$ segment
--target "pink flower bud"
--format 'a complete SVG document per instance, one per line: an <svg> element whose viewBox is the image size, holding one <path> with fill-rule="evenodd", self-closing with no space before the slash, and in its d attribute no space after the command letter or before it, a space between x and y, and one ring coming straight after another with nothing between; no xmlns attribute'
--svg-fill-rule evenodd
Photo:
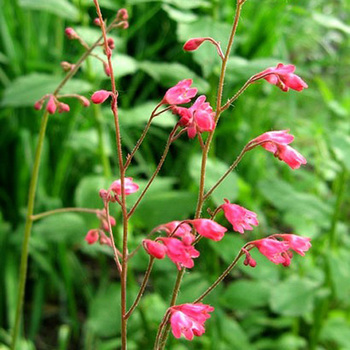
<svg viewBox="0 0 350 350"><path fill-rule="evenodd" d="M108 200L109 194L107 190L103 189L102 188L99 192L99 196L104 200Z"/></svg>
<svg viewBox="0 0 350 350"><path fill-rule="evenodd" d="M105 73L108 77L111 75L110 67L109 67L108 63L104 62L103 65Z"/></svg>
<svg viewBox="0 0 350 350"><path fill-rule="evenodd" d="M133 182L133 178L129 177L128 177L124 179L124 181L125 195L129 195L139 190L139 186L135 183ZM113 182L110 187L109 190L114 192L115 194L120 196L122 194L121 181L120 179Z"/></svg>
<svg viewBox="0 0 350 350"><path fill-rule="evenodd" d="M113 50L115 47L115 43L113 38L108 38L107 40L107 44L110 49Z"/></svg>
<svg viewBox="0 0 350 350"><path fill-rule="evenodd" d="M162 244L148 239L144 239L142 243L144 248L148 254L156 258L157 259L162 259L165 257L167 248Z"/></svg>
<svg viewBox="0 0 350 350"><path fill-rule="evenodd" d="M65 72L71 71L74 67L75 65L70 63L66 61L62 61L60 64L62 68Z"/></svg>
<svg viewBox="0 0 350 350"><path fill-rule="evenodd" d="M192 224L197 232L202 236L211 239L215 241L219 241L223 238L224 234L227 230L226 228L220 225L214 221L209 219L196 219L192 220L187 221Z"/></svg>
<svg viewBox="0 0 350 350"><path fill-rule="evenodd" d="M125 8L121 8L123 9L119 9L116 16L116 19L120 21L124 20L124 21L128 20L129 17L128 12Z"/></svg>
<svg viewBox="0 0 350 350"><path fill-rule="evenodd" d="M101 245L107 245L111 247L113 246L111 239L104 234L106 233L101 232L100 235L100 239L99 241Z"/></svg>
<svg viewBox="0 0 350 350"><path fill-rule="evenodd" d="M128 21L124 21L120 22L117 26L117 27L122 29L126 29L130 26L129 25Z"/></svg>
<svg viewBox="0 0 350 350"><path fill-rule="evenodd" d="M56 108L57 108L55 99L53 95L50 95L49 100L47 104L46 109L47 110L49 114L54 114L56 110Z"/></svg>
<svg viewBox="0 0 350 350"><path fill-rule="evenodd" d="M96 26L101 26L101 23L99 18L95 18L93 22Z"/></svg>
<svg viewBox="0 0 350 350"><path fill-rule="evenodd" d="M85 240L89 245L93 244L97 242L99 238L99 234L98 230L94 229L93 230L89 230L86 236L85 235Z"/></svg>
<svg viewBox="0 0 350 350"><path fill-rule="evenodd" d="M65 29L65 33L68 38L68 39L72 40L77 39L79 38L78 34L75 32L73 28L69 27Z"/></svg>
<svg viewBox="0 0 350 350"><path fill-rule="evenodd" d="M43 105L44 101L43 99L40 100L35 102L34 107L36 110L41 110Z"/></svg>
<svg viewBox="0 0 350 350"><path fill-rule="evenodd" d="M91 101L95 104L100 104L104 102L110 95L110 92L105 90L98 90L100 91L96 91L91 97Z"/></svg>
<svg viewBox="0 0 350 350"><path fill-rule="evenodd" d="M90 106L90 102L87 98L83 96L79 96L79 99L82 104L84 107L88 107Z"/></svg>
<svg viewBox="0 0 350 350"><path fill-rule="evenodd" d="M193 51L197 49L204 41L209 40L206 38L193 38L189 40L184 44L183 49L186 51Z"/></svg>
<svg viewBox="0 0 350 350"><path fill-rule="evenodd" d="M62 102L61 101L58 105L58 113L68 112L70 111L70 107L69 105Z"/></svg>

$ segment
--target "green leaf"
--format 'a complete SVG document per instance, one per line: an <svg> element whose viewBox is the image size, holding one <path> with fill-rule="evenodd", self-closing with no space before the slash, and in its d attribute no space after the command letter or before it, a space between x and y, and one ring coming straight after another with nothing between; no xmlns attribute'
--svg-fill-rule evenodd
<svg viewBox="0 0 350 350"><path fill-rule="evenodd" d="M179 10L173 7L166 4L165 3L162 7L163 10L168 13L168 16L175 21L178 22L184 23L193 22L193 21L198 19L198 16L192 12L187 12L183 10Z"/></svg>
<svg viewBox="0 0 350 350"><path fill-rule="evenodd" d="M328 14L314 13L312 16L315 21L319 24L327 28L336 29L341 31L347 34L350 34L350 26L341 21L339 18L332 16Z"/></svg>
<svg viewBox="0 0 350 350"><path fill-rule="evenodd" d="M17 78L6 87L1 104L3 106L21 107L26 106L33 106L35 102L46 94L51 93L54 91L62 80L62 78L45 74L37 73L33 73L28 75ZM63 93L84 93L93 89L89 82L77 79L71 79L64 87L61 91Z"/></svg>
<svg viewBox="0 0 350 350"><path fill-rule="evenodd" d="M350 348L349 344L350 334L350 328L349 323L346 317L343 312L339 311L332 311L329 317L322 329L321 334L321 339L324 341L334 343L339 346L341 350L349 350ZM338 347L333 346L330 348L338 349Z"/></svg>
<svg viewBox="0 0 350 350"><path fill-rule="evenodd" d="M307 279L303 279L295 277L292 277L287 280L282 282L279 284L274 286L272 290L270 301L270 306L273 311L279 314L287 316L302 316L312 311L313 309L313 302L315 286L315 283Z"/></svg>
<svg viewBox="0 0 350 350"><path fill-rule="evenodd" d="M270 285L266 281L242 280L231 283L221 296L221 300L224 306L231 309L239 311L248 311L248 310L263 306L268 304L269 297L271 289Z"/></svg>
<svg viewBox="0 0 350 350"><path fill-rule="evenodd" d="M62 214L57 214L46 217L42 219L37 223L34 224L33 230L34 234L41 238L42 240L46 240L54 242L75 242L83 239L84 235L87 230L85 223L81 215L74 213L64 213Z"/></svg>
<svg viewBox="0 0 350 350"><path fill-rule="evenodd" d="M137 4L155 2L160 2L168 4L174 5L181 9L191 9L201 7L210 7L210 3L208 1L204 0L193 0L189 1L177 0L128 0L129 5L133 4Z"/></svg>
<svg viewBox="0 0 350 350"><path fill-rule="evenodd" d="M350 136L344 133L338 132L334 132L336 133L331 133L330 138L331 143L332 147L337 159L343 164L349 172L350 168Z"/></svg>
<svg viewBox="0 0 350 350"><path fill-rule="evenodd" d="M32 10L37 10L50 13L62 18L72 21L79 21L79 11L74 5L69 2L65 0L19 0L19 5L24 8Z"/></svg>
<svg viewBox="0 0 350 350"><path fill-rule="evenodd" d="M224 204L224 198L228 198L230 201L234 201L238 195L238 179L237 175L232 171L213 193L211 197L216 205ZM229 167L229 165L217 159L210 159L210 157L207 161L206 173L205 190L208 191L212 186L216 184L220 177L226 172ZM189 168L190 175L195 183L199 183L201 164L201 156L197 154L190 159Z"/></svg>
<svg viewBox="0 0 350 350"><path fill-rule="evenodd" d="M163 87L169 88L177 84L180 80L189 79L193 79L193 86L198 88L198 92L205 93L209 90L209 84L205 80L201 78L195 73L185 66L181 64L177 63L168 63L144 61L139 63L139 68L151 76L155 80L160 83Z"/></svg>

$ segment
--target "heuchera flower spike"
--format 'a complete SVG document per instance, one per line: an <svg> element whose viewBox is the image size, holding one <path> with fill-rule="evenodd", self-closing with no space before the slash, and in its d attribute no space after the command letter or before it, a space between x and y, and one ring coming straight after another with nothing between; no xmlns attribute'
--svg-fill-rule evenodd
<svg viewBox="0 0 350 350"><path fill-rule="evenodd" d="M228 230L227 229L214 221L209 219L196 219L192 220L187 221L192 224L199 235L211 239L215 241L219 241L224 237L224 233Z"/></svg>
<svg viewBox="0 0 350 350"><path fill-rule="evenodd" d="M235 204L231 204L226 198L225 200L226 204L220 205L223 210L226 218L233 226L233 230L242 234L244 233L244 230L253 230L253 226L258 226L257 214L244 208L240 206Z"/></svg>
<svg viewBox="0 0 350 350"><path fill-rule="evenodd" d="M174 306L169 309L171 313L170 322L173 334L175 338L180 338L182 333L187 340L192 340L194 336L201 336L205 331L204 324L207 319L211 317L208 312L214 312L214 307L200 303L195 304L186 304L178 305Z"/></svg>
<svg viewBox="0 0 350 350"><path fill-rule="evenodd" d="M192 80L193 79L186 79L179 82L173 87L167 90L164 97L162 101L162 104L167 104L171 105L182 104L190 102L192 98L196 95L198 90L195 88L191 88Z"/></svg>
<svg viewBox="0 0 350 350"><path fill-rule="evenodd" d="M248 146L248 150L250 150L258 145L262 146L264 148L268 151L274 154L274 156L283 161L287 164L293 169L298 169L301 165L307 163L306 159L298 152L288 145L294 140L294 136L289 134L287 130L283 130L281 131L277 131L267 132L261 135L249 142Z"/></svg>
<svg viewBox="0 0 350 350"><path fill-rule="evenodd" d="M294 74L295 69L295 65L284 65L280 63L275 67L271 67L256 75L258 76L268 74L268 75L263 78L270 83L279 87L282 91L287 92L290 88L297 91L301 91L308 86L298 75Z"/></svg>

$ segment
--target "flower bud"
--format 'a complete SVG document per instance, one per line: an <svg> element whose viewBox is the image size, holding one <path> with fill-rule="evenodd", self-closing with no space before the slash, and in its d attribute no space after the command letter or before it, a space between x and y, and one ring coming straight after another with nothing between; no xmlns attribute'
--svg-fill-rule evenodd
<svg viewBox="0 0 350 350"><path fill-rule="evenodd" d="M73 28L69 27L65 29L65 33L68 38L68 39L72 40L77 39L79 38L78 34L75 32Z"/></svg>
<svg viewBox="0 0 350 350"><path fill-rule="evenodd" d="M144 239L143 242L143 246L147 253L157 259L162 259L165 257L167 248L162 244L148 239Z"/></svg>
<svg viewBox="0 0 350 350"><path fill-rule="evenodd" d="M107 44L110 49L113 50L115 47L115 43L113 38L108 38L107 40Z"/></svg>
<svg viewBox="0 0 350 350"><path fill-rule="evenodd" d="M105 73L108 77L112 74L111 73L109 65L105 62L103 64Z"/></svg>
<svg viewBox="0 0 350 350"><path fill-rule="evenodd" d="M98 90L100 91L96 91L91 97L91 101L95 104L100 104L104 102L110 95L110 92L105 90Z"/></svg>
<svg viewBox="0 0 350 350"><path fill-rule="evenodd" d="M37 110L41 110L44 102L45 101L41 99L41 100L36 101L34 105L34 108Z"/></svg>
<svg viewBox="0 0 350 350"><path fill-rule="evenodd" d="M95 18L93 22L96 26L101 26L101 23L99 18Z"/></svg>
<svg viewBox="0 0 350 350"><path fill-rule="evenodd" d="M70 107L69 105L62 102L61 101L58 105L58 113L68 112L70 111Z"/></svg>
<svg viewBox="0 0 350 350"><path fill-rule="evenodd" d="M123 9L119 9L117 13L116 18L117 20L122 21L122 20L124 21L128 20L129 17L128 12L125 8L121 8Z"/></svg>
<svg viewBox="0 0 350 350"><path fill-rule="evenodd" d="M60 64L62 68L65 72L71 71L75 66L75 65L70 63L66 61L62 61Z"/></svg>
<svg viewBox="0 0 350 350"><path fill-rule="evenodd" d="M91 245L97 242L99 238L99 234L98 230L94 229L93 230L89 230L85 237L85 241L90 245Z"/></svg>
<svg viewBox="0 0 350 350"><path fill-rule="evenodd" d="M192 51L197 50L200 45L206 40L208 39L206 38L194 38L189 40L184 44L183 49L186 51Z"/></svg>
<svg viewBox="0 0 350 350"><path fill-rule="evenodd" d="M49 114L54 114L56 112L56 108L57 108L55 99L53 95L50 95L50 97L46 107L46 111L47 110Z"/></svg>

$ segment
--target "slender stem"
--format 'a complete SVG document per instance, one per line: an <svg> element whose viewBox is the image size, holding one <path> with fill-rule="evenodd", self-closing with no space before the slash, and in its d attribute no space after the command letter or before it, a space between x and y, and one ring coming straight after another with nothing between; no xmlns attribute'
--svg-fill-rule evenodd
<svg viewBox="0 0 350 350"><path fill-rule="evenodd" d="M233 261L224 271L210 287L200 296L192 303L197 303L201 301L216 288L219 283L223 281L230 272L235 266L243 254L244 254L242 250L240 250L240 251L236 257Z"/></svg>
<svg viewBox="0 0 350 350"><path fill-rule="evenodd" d="M224 180L236 167L239 163L247 151L247 149L245 146L244 148L234 162L213 186L208 191L204 196L204 202L214 191Z"/></svg>
<svg viewBox="0 0 350 350"><path fill-rule="evenodd" d="M152 112L152 113L149 119L143 132L140 137L131 153L127 156L127 159L124 165L124 168L127 169L130 164L132 159L139 148L145 137L151 125L153 119L156 115L155 114L157 110L162 104L163 103L159 103Z"/></svg>
<svg viewBox="0 0 350 350"><path fill-rule="evenodd" d="M149 263L142 282L139 292L133 304L125 315L124 317L127 319L129 318L137 306L142 297L143 294L147 285L148 280L152 270L154 262L154 257L150 257Z"/></svg>
<svg viewBox="0 0 350 350"><path fill-rule="evenodd" d="M35 200L35 196L41 157L49 114L46 110L42 118L39 134L38 143L36 149L34 162L29 189L28 204L24 234L24 238L22 246L19 279L18 293L17 298L15 319L12 337L11 350L15 350L19 331L20 320L23 306L25 291L25 285L27 273L29 246L29 242L31 231L33 221L31 217L33 215Z"/></svg>
<svg viewBox="0 0 350 350"><path fill-rule="evenodd" d="M104 204L105 208L106 216L110 238L112 243L112 247L114 255L114 259L119 272L121 275L122 268L119 259L120 253L117 249L115 244L114 237L112 229L110 220L109 207L109 202L107 201L106 200Z"/></svg>
<svg viewBox="0 0 350 350"><path fill-rule="evenodd" d="M105 53L107 57L110 74L111 85L112 89L112 97L111 108L113 113L116 132L116 139L121 186L122 191L121 196L122 197L121 204L123 223L122 256L121 279L121 330L122 350L127 350L127 319L124 317L126 313L127 283L127 259L128 251L127 247L128 233L128 215L126 206L125 183L125 169L123 165L123 159L121 138L118 111L117 98L118 94L116 88L113 67L111 57L112 57L112 53L108 45L105 25L99 5L98 0L94 0L95 7L101 24L102 36L103 36Z"/></svg>
<svg viewBox="0 0 350 350"><path fill-rule="evenodd" d="M160 350L160 341L164 333L164 328L167 324L170 316L170 312L168 308L162 320L158 329L158 330L155 342L154 350Z"/></svg>
<svg viewBox="0 0 350 350"><path fill-rule="evenodd" d="M218 85L217 100L215 122L217 124L221 114L221 107L225 76L226 68L239 20L241 8L245 0L237 0L237 3L235 15L229 39L225 55L222 61L221 71ZM195 219L200 218L204 201L204 193L205 181L206 165L210 146L214 135L215 129L209 135L204 147L202 155L201 170L200 181L197 205L195 216ZM179 272L173 292L172 301L171 299L170 307L175 305L178 294L185 269L184 269ZM160 340L161 344L160 349L164 348L167 340L170 328L168 323L165 330L162 335Z"/></svg>
<svg viewBox="0 0 350 350"><path fill-rule="evenodd" d="M56 209L48 211L34 215L31 215L31 220L34 221L35 221L48 216L62 213L71 212L77 212L88 213L97 214L99 211L99 209L79 208L59 208L61 209Z"/></svg>
<svg viewBox="0 0 350 350"><path fill-rule="evenodd" d="M128 214L129 219L130 218L134 212L144 196L159 172L165 160L169 150L170 146L173 141L173 137L175 134L178 127L178 124L176 124L170 134L163 153L155 171L149 180L146 186L133 206L130 210Z"/></svg>
<svg viewBox="0 0 350 350"><path fill-rule="evenodd" d="M129 254L127 258L129 260L133 257L142 246L142 242L140 242L134 250L130 253ZM152 231L143 239L147 239L151 237L156 231Z"/></svg>

